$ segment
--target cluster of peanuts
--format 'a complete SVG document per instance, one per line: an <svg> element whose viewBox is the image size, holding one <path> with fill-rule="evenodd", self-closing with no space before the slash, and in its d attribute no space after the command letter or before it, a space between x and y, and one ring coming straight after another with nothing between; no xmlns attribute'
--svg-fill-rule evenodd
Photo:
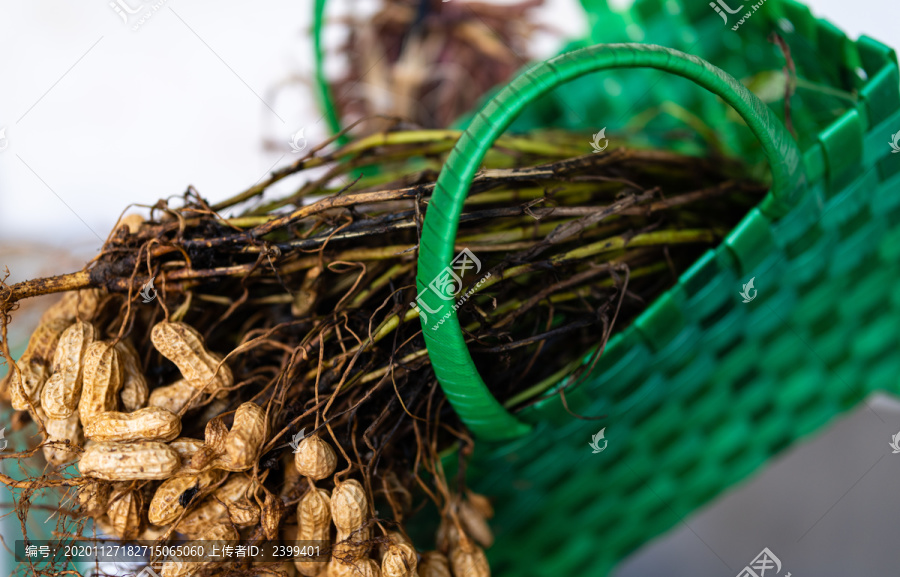
<svg viewBox="0 0 900 577"><path fill-rule="evenodd" d="M493 536L487 522L494 514L486 497L470 493L467 499L457 501L442 521L437 534L438 550L419 554L406 535L397 531L387 531L376 552L372 546L372 528L375 523L370 514L369 500L361 483L353 479L343 481L336 477L333 491L315 487L315 483L332 475L336 465L336 455L330 444L318 436L309 436L300 441L295 457L296 470L308 480L310 488L297 505L297 541L330 541L333 533L332 559L326 564L312 561L295 561L297 572L306 577L489 577L490 570L483 548L493 544Z"/></svg>
<svg viewBox="0 0 900 577"><path fill-rule="evenodd" d="M181 437L182 423L179 412L203 394L222 396L222 392L233 384L232 373L219 356L207 350L200 334L185 323L162 321L153 326L150 340L157 351L176 365L184 378L150 392L137 352L129 340L101 340L99 329L88 321L97 312L102 294L94 289L68 294L44 314L23 355L11 370L4 389L14 409L28 411L45 425L44 456L48 463L59 466L76 461L81 476L90 480L80 487L77 498L82 513L95 519L102 531L123 539L157 539L177 520L177 532L191 539L238 540L236 528L260 524L260 508L252 497L256 486L246 472L256 463L267 432L265 410L251 401L238 406L229 431L219 418L210 419L204 440ZM203 565L167 563L162 568L164 577L187 574ZM150 496L134 482L162 481ZM186 490L193 493L190 503L183 502ZM187 504L198 503L185 514Z"/></svg>
<svg viewBox="0 0 900 577"><path fill-rule="evenodd" d="M491 573L482 547L489 547L493 539L486 520L493 514L486 498L471 494L451 506L440 527L437 538L438 550L420 554L403 533L384 530L375 520L365 489L359 481L335 475L333 491L315 485L334 474L338 459L332 446L316 434L301 440L294 454L292 477L305 477L309 488L298 501L296 526L284 524L285 501L266 491L265 504L258 501L259 484L247 473L258 461L269 432L265 410L253 401L238 405L229 430L220 413L235 379L222 357L208 350L200 333L183 322L160 321L151 328L150 339L154 348L177 367L182 379L150 391L137 351L129 340L103 340L99 328L90 322L100 307L102 294L94 289L70 293L44 314L24 354L7 377L5 393L14 408L38 416L45 428L44 455L49 464L60 466L75 462L85 482L76 493L80 511L106 533L126 540L154 540L176 532L191 540L239 541L242 528L259 528L267 540L333 543L326 561L301 558L277 565L275 571L287 577L299 574L308 577L380 576L387 577L486 577ZM182 414L204 399L213 399L203 417L206 421L204 440L182 437ZM197 559L161 562L162 577L185 577L210 566L212 562ZM384 535L373 539L373 527L377 525Z"/></svg>

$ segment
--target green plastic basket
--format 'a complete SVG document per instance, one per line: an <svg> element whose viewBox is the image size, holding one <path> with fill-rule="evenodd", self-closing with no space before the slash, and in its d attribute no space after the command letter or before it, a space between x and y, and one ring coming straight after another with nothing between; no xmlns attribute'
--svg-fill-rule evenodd
<svg viewBox="0 0 900 577"><path fill-rule="evenodd" d="M424 333L433 367L455 410L480 439L468 474L471 486L496 498L496 544L488 552L495 575L605 575L621 559L760 467L772 456L855 405L873 390L900 390L900 293L893 290L900 272L900 158L888 144L900 127L900 80L895 52L866 36L855 42L796 2L768 0L736 32L705 2L639 1L625 14L614 13L602 1L583 2L594 27L589 41L572 46L629 41L653 42L696 54L719 67L660 46L591 46L530 67L476 113L443 169L424 223L417 282L420 292L452 261L457 218L472 175L493 139L505 129L555 125L589 132L640 112L640 108L671 100L702 118L735 153L749 159L768 158L774 187L762 204L747 215L718 248L709 251L631 325L611 339L595 369L566 395L570 410L583 415L606 414L608 449L595 455L587 445L598 424L571 418L556 394L512 416L490 395L466 352L458 322L447 301L425 291L422 298L429 310L451 311L446 323ZM783 100L764 105L727 75L743 78L784 66L778 49L765 39L775 30L787 41L804 87L791 99L796 145L781 126ZM638 65L664 70L625 74L613 84L590 72ZM740 287L753 277L759 296L743 304ZM707 91L671 77L671 73L691 79ZM728 103L746 122L727 112Z"/></svg>

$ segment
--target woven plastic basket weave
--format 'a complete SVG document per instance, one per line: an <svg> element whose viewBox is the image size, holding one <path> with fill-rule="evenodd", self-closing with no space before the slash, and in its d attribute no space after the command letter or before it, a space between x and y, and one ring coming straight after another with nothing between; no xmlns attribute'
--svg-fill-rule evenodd
<svg viewBox="0 0 900 577"><path fill-rule="evenodd" d="M817 429L874 390L900 390L900 294L894 288L900 275L900 156L888 145L900 127L900 77L894 52L868 37L854 42L796 2L768 0L735 31L736 14L723 28L723 18L704 2L640 1L625 14L615 14L602 2L584 2L594 28L589 43L631 41L653 42L697 54L738 79L781 69L785 61L766 37L775 30L788 42L802 86L790 101L800 154L796 172L791 169L793 144L780 140L783 101L771 102L771 110L728 83L717 85L717 71L674 51L626 46L588 48L527 69L474 116L442 172L423 229L418 278L420 291L450 262L461 201L486 146L525 108L512 129L556 124L589 132L642 109L670 100L703 119L735 153L752 160L766 155L773 173L773 191L759 207L751 211L719 247L708 252L630 326L612 339L590 376L566 394L570 410L583 415L606 414L608 449L594 455L587 444L598 425L571 418L555 395L513 416L491 397L465 351L455 314L433 332L424 327L432 365L455 409L480 439L468 476L471 486L496 498L498 541L489 552L495 575L605 575L622 558L758 468L797 439ZM656 70L624 75L612 86L604 79L620 73L592 74L591 57L607 60L601 67L650 66L688 77L726 100ZM758 297L745 304L738 292L753 277ZM551 96L538 97L561 77L574 78ZM437 297L425 297L429 309L444 305ZM728 111L725 101L739 110L747 125Z"/></svg>

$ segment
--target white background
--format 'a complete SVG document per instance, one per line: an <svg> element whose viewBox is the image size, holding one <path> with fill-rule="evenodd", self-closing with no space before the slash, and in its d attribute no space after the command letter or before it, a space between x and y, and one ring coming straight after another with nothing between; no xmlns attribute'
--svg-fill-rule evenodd
<svg viewBox="0 0 900 577"><path fill-rule="evenodd" d="M312 143L326 135L325 125L310 94L311 50L309 34L313 0L272 0L250 4L231 0L155 0L162 7L136 31L132 31L105 1L71 2L64 0L2 0L0 8L0 126L6 128L9 147L0 154L0 257L27 242L72 249L89 258L128 202L154 203L158 198L182 193L190 183L211 201L227 197L258 181L273 165L290 161L287 138L302 126ZM900 2L889 0L811 0L806 4L854 37L864 32L891 45L900 21ZM572 36L585 31L576 0L548 0L540 19ZM560 44L544 38L532 51L550 56ZM326 43L337 47L341 34L332 26ZM341 12L346 0L330 2L330 13ZM370 0L355 2L364 11L377 3ZM275 143L281 150L265 150L265 138Z"/></svg>

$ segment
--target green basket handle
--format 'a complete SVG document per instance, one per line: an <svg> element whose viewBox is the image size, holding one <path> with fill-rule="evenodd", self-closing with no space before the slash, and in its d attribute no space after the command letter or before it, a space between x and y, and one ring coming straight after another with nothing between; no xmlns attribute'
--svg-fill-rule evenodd
<svg viewBox="0 0 900 577"><path fill-rule="evenodd" d="M342 130L334 96L325 76L324 63L323 31L326 6L326 0L315 0L313 18L313 29L312 34L313 38L314 66L314 85L320 105L324 110L324 115L331 133L336 134ZM339 146L347 143L349 138L345 133L338 137L336 142Z"/></svg>
<svg viewBox="0 0 900 577"><path fill-rule="evenodd" d="M502 440L524 435L530 428L507 411L490 392L474 364L465 342L454 306L457 296L440 295L428 285L451 268L458 223L470 185L487 151L526 106L551 90L575 78L598 71L619 68L655 68L689 79L720 97L737 111L761 143L772 171L772 189L759 208L772 219L780 218L797 203L805 182L799 149L791 136L770 109L733 77L701 58L662 46L643 44L601 44L573 51L531 66L507 85L478 112L452 150L440 174L425 217L418 258L417 297L420 313L427 314L427 325L423 321L423 332L430 360L441 386L458 415L476 436L485 440Z"/></svg>

